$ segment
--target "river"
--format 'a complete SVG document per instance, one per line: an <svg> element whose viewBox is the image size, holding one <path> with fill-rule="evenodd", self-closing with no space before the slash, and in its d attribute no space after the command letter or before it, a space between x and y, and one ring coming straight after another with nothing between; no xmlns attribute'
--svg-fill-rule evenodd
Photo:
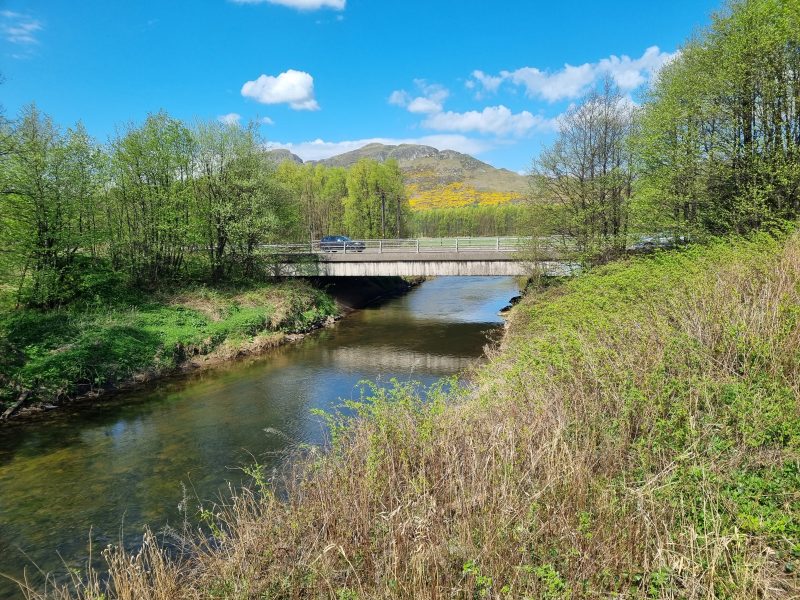
<svg viewBox="0 0 800 600"><path fill-rule="evenodd" d="M50 413L46 419L0 428L0 572L20 578L25 566L34 575L33 563L46 572L84 567L91 538L95 554L109 543L136 544L146 523L157 529L182 520L178 506L186 493L190 508L219 497L229 481L235 485L243 479L239 466L252 463L254 457L264 464L280 460L281 450L294 443L322 443L325 435L320 420L309 412L314 408L331 409L343 398L358 398L361 381L415 380L427 384L461 371L482 357L488 334L502 325L497 313L519 291L511 278L448 277L430 280L403 296L357 312L331 328L316 332L300 342L274 350L266 356L123 395L111 401ZM22 598L17 586L0 577L0 600Z"/></svg>

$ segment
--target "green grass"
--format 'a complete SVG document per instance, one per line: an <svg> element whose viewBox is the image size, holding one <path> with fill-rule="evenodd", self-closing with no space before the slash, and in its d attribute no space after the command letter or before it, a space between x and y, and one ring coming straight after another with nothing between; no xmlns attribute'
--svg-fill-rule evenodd
<svg viewBox="0 0 800 600"><path fill-rule="evenodd" d="M71 397L79 393L129 381L135 376L164 374L173 371L188 357L198 354L207 354L224 343L244 342L262 333L300 331L334 313L336 309L331 299L308 285L293 283L265 284L226 289L190 287L171 294L162 293L151 295L128 292L123 299L112 302L106 300L77 304L49 311L15 309L7 303L0 315L0 399L8 404L23 391L31 391L38 401L53 401Z"/></svg>
<svg viewBox="0 0 800 600"><path fill-rule="evenodd" d="M372 389L371 397L347 404L348 412L329 416L333 442L326 455L311 449L274 489L263 473L229 505L214 507L215 522L197 542L189 561L174 561L158 551L130 558L121 549L109 552L111 597L196 598L216 593L226 598L299 598L334 597L383 598L640 598L735 599L800 597L800 272L800 236L731 240L624 261L529 295L513 310L507 339L475 375L472 388L441 386L424 395L412 383ZM102 589L94 572L75 590L54 591L53 598L90 598Z"/></svg>

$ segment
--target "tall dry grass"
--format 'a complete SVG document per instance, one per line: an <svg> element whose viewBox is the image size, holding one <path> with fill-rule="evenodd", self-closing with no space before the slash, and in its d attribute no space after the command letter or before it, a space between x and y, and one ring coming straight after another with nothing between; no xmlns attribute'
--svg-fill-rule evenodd
<svg viewBox="0 0 800 600"><path fill-rule="evenodd" d="M769 238L732 241L612 266L527 299L514 310L509 335L465 390L432 389L425 401L412 386L398 385L352 406L357 417L331 416L333 446L327 453L309 451L281 475L281 486L258 475L252 489L242 491L229 505L216 507L203 532L186 538L193 546L184 559L168 558L149 534L139 555L108 548L108 583L92 573L68 585L28 594L28 598L340 598L787 598L800 596L800 583L794 572L800 552L800 433L798 361L800 342L800 242L797 236L780 242ZM286 497L272 491L284 485Z"/></svg>

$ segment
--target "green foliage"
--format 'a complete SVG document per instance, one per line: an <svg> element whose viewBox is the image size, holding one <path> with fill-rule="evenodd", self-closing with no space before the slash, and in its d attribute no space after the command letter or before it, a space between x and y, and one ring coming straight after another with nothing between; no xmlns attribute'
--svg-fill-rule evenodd
<svg viewBox="0 0 800 600"><path fill-rule="evenodd" d="M466 577L473 579L474 593L473 598L487 598L491 597L491 591L494 583L493 578L481 573L480 565L473 561L468 561L463 565L462 574Z"/></svg>
<svg viewBox="0 0 800 600"><path fill-rule="evenodd" d="M595 264L624 252L631 232L702 240L709 236L771 228L796 219L800 213L797 190L800 179L800 80L800 4L786 0L730 0L724 10L713 15L711 25L688 42L677 57L660 71L641 108L632 112L612 85L592 92L563 116L557 141L534 161L533 188L549 203L532 205L531 223L543 234L559 235L573 239L578 259Z"/></svg>
<svg viewBox="0 0 800 600"><path fill-rule="evenodd" d="M17 289L17 303L47 308L64 305L86 295L88 289L124 280L139 288L153 289L166 282L196 278L216 281L259 278L268 272L268 258L258 254L261 244L297 239L303 207L292 198L292 190L278 178L254 126L233 127L215 123L198 123L193 129L163 112L151 115L140 125L129 125L105 148L90 139L81 125L64 132L33 105L23 111L16 125L0 122L2 134L11 140L8 151L0 151L0 283ZM344 188L344 174L338 174L339 187ZM340 206L344 192L340 189L337 200Z"/></svg>
<svg viewBox="0 0 800 600"><path fill-rule="evenodd" d="M398 164L392 160L382 163L366 159L360 161L347 172L347 196L344 201L344 212L343 223L347 232L354 237L369 239L374 238L382 239L403 237L410 209L403 184L402 176Z"/></svg>
<svg viewBox="0 0 800 600"><path fill-rule="evenodd" d="M561 118L557 140L535 160L531 183L535 194L548 199L548 204L534 204L532 219L540 235L554 234L570 241L576 252L576 259L590 263L604 262L625 251L628 240L630 204L634 174L628 140L633 126L633 111L611 80L607 78L601 90L592 91Z"/></svg>
<svg viewBox="0 0 800 600"><path fill-rule="evenodd" d="M297 209L301 216L301 222L298 227L298 240L315 240L327 235L341 235L345 230L343 221L344 215L344 200L347 195L346 172L343 168L329 168L322 165L299 165L289 161L285 161L277 167L277 179L291 191Z"/></svg>
<svg viewBox="0 0 800 600"><path fill-rule="evenodd" d="M737 527L744 533L767 536L778 546L783 545L786 540L800 540L800 469L797 462L792 461L780 465L740 469L731 474L722 481L721 496L727 506L731 530ZM799 428L795 426L794 434L797 434Z"/></svg>
<svg viewBox="0 0 800 600"><path fill-rule="evenodd" d="M300 165L287 161L277 167L277 179L290 190L300 215L300 226L297 232L299 240L315 240L326 235L346 234L355 238L391 238L405 235L410 211L401 173L396 162L379 163L371 160L362 160L348 170L320 165Z"/></svg>
<svg viewBox="0 0 800 600"><path fill-rule="evenodd" d="M197 354L207 354L225 342L244 342L262 333L304 331L336 312L334 302L321 292L306 285L292 283L280 285L253 285L227 291L213 291L206 288L188 289L174 298L148 295L129 291L113 300L107 297L93 299L43 313L32 309L11 311L0 314L0 401L9 401L25 390L32 391L38 399L56 399L129 381L134 375L168 373L186 359Z"/></svg>
<svg viewBox="0 0 800 600"><path fill-rule="evenodd" d="M409 228L412 237L447 237L470 236L476 237L517 236L529 235L532 230L531 207L527 204L504 204L484 206L474 206L459 208L447 208L411 211Z"/></svg>
<svg viewBox="0 0 800 600"><path fill-rule="evenodd" d="M110 183L112 184L107 205L109 225L111 229L111 254L114 264L125 268L138 282L151 284L180 274L191 239L192 190L190 185L194 169L195 141L189 129L181 122L162 112L148 117L141 127L132 126L112 142Z"/></svg>
<svg viewBox="0 0 800 600"><path fill-rule="evenodd" d="M800 66L800 4L784 0L732 0L726 9L714 15L711 26L682 48L680 56L663 69L645 104L634 145L642 177L637 196L639 218L662 228L690 235L718 234L730 231L745 232L798 216L797 183L800 177L800 109L797 102L800 85L796 76Z"/></svg>
<svg viewBox="0 0 800 600"><path fill-rule="evenodd" d="M233 127L218 123L198 123L193 132L196 148L196 169L200 175L192 177L193 200L195 204L193 231L198 243L207 251L211 280L218 281L236 274L251 277L256 273L257 249L259 244L282 241L287 237L290 241L298 219L297 205L290 201L290 191L274 177L272 166L262 150L262 143L253 124L247 127Z"/></svg>
<svg viewBox="0 0 800 600"><path fill-rule="evenodd" d="M532 572L539 580L542 585L542 594L541 598L552 599L565 599L570 597L571 595L563 579L553 565L548 563L534 568Z"/></svg>
<svg viewBox="0 0 800 600"><path fill-rule="evenodd" d="M13 281L18 287L20 300L39 306L52 306L62 302L75 275L79 253L85 256L95 256L99 244L103 241L102 233L96 225L95 216L99 210L103 158L81 125L64 133L33 105L24 110L12 134L14 151L2 156L2 183L4 190L0 198L0 279Z"/></svg>

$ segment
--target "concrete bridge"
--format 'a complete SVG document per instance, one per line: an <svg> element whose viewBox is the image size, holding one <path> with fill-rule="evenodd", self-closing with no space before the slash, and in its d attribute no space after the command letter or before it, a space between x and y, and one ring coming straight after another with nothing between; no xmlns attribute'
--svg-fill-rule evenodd
<svg viewBox="0 0 800 600"><path fill-rule="evenodd" d="M494 238L445 238L386 240L353 240L349 241L263 246L262 251L277 276L316 276L339 277L372 276L513 276L524 275L531 272L533 264L530 257L536 247L537 263L554 273L564 273L565 267L559 260L560 254L553 240L537 240L521 237L498 237Z"/></svg>

